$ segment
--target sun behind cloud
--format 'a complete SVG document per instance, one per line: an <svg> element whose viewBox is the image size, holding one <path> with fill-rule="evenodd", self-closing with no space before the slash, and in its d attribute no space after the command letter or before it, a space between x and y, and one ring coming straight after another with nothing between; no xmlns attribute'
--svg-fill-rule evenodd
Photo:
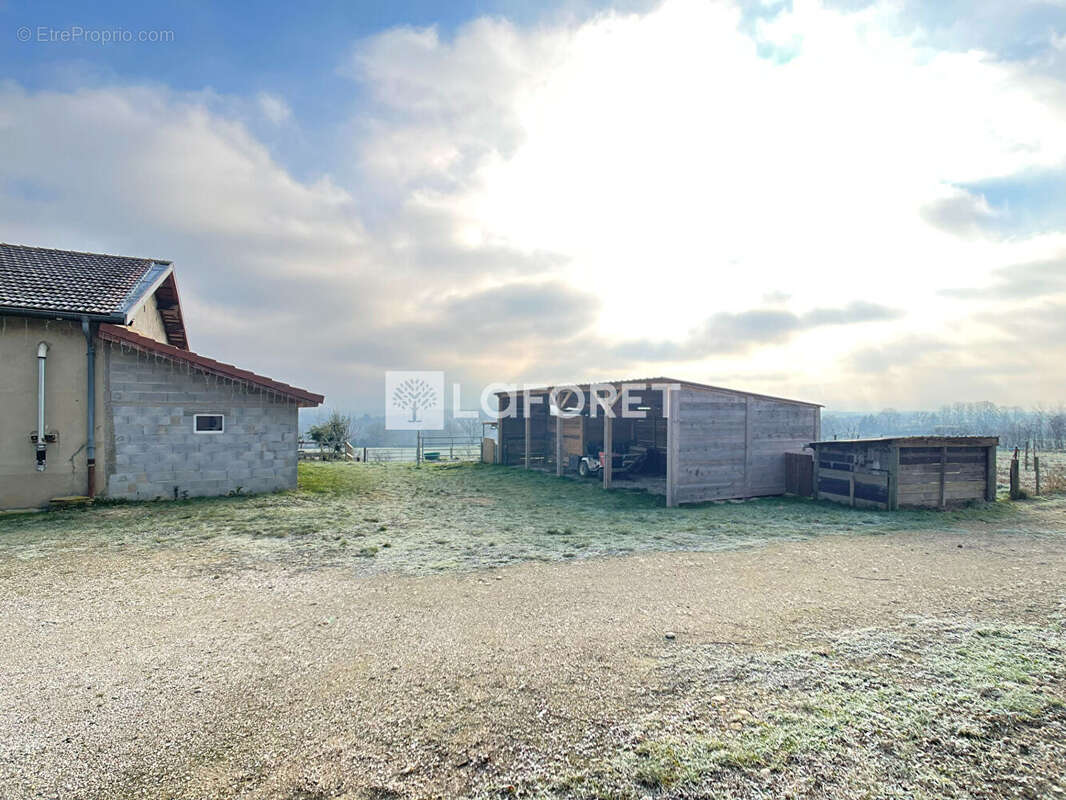
<svg viewBox="0 0 1066 800"><path fill-rule="evenodd" d="M554 381L605 375L667 373L840 405L939 403L962 398L1024 403L1061 398L1066 384L1054 367L1066 354L1055 318L1066 318L1066 291L1058 280L1035 281L1029 292L997 291L1032 264L1060 264L1066 249L1066 214L1027 213L1026 201L1066 173L1066 85L1039 65L980 50L945 47L898 4L876 3L851 11L808 1L758 10L734 3L670 0L641 13L602 12L587 18L522 26L497 17L471 20L447 34L433 27L396 27L356 40L336 61L352 93L352 111L313 165L290 168L273 138L311 129L282 93L265 89L248 98L110 81L82 89L27 89L9 81L0 88L0 204L8 240L153 255L179 262L201 347L251 367L266 344L273 363L304 364L309 352L329 355L314 378L343 406L373 408L384 368L414 365L445 369L457 379ZM1044 314L1049 339L1019 352L1019 332L1004 320ZM889 396L858 397L854 387L871 368L892 374Z"/></svg>

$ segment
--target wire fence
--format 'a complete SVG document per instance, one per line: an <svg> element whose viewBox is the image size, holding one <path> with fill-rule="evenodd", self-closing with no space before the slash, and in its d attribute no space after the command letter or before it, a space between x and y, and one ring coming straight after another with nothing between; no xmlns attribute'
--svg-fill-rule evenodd
<svg viewBox="0 0 1066 800"><path fill-rule="evenodd" d="M416 460L420 457L424 461L478 461L481 457L481 437L422 433L419 437L419 444L416 450Z"/></svg>
<svg viewBox="0 0 1066 800"><path fill-rule="evenodd" d="M416 445L410 446L361 446L348 442L336 450L320 446L317 442L302 437L298 442L298 457L303 460L329 460L381 462L409 462L416 463L423 460L430 462L480 461L482 454L482 437L477 435L460 435L418 432Z"/></svg>
<svg viewBox="0 0 1066 800"><path fill-rule="evenodd" d="M481 437L422 433L415 446L391 446L363 447L349 443L341 453L320 448L316 442L300 440L299 457L306 460L337 460L379 462L407 462L416 463L422 460L430 462L479 461L481 457Z"/></svg>

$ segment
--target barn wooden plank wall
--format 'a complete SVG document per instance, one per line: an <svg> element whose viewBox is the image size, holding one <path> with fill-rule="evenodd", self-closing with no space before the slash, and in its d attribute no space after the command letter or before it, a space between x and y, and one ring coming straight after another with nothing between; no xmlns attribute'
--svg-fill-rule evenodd
<svg viewBox="0 0 1066 800"><path fill-rule="evenodd" d="M816 406L735 393L683 387L678 393L678 440L677 465L673 498L677 504L721 499L784 494L786 486L784 453L804 448L818 432L821 410Z"/></svg>
<svg viewBox="0 0 1066 800"><path fill-rule="evenodd" d="M996 439L985 437L902 437L893 439L838 441L814 443L818 497L853 506L885 509L908 508L944 508L977 500L994 500L996 495Z"/></svg>
<svg viewBox="0 0 1066 800"><path fill-rule="evenodd" d="M646 415L642 420L621 415L624 395L614 405L615 416L607 427L602 412L590 417L592 403L591 384L576 388L586 396L582 416L557 418L549 413L549 388L538 389L531 395L544 398L531 406L532 417L525 419L522 393L501 402L515 402L517 416L507 416L502 405L498 428L500 464L552 469L557 475L574 468L581 456L604 449L615 453L646 452L645 476L665 475L667 505L786 493L785 453L801 449L820 434L820 406L665 378L632 382L647 386L679 386L663 398L661 390L646 388L633 400ZM604 487L613 485L609 459L603 471ZM562 408L577 408L580 404L571 407L565 390L559 401Z"/></svg>
<svg viewBox="0 0 1066 800"><path fill-rule="evenodd" d="M906 447L900 449L898 503L901 507L942 507L960 502L984 499L986 492L988 453L985 447Z"/></svg>
<svg viewBox="0 0 1066 800"><path fill-rule="evenodd" d="M813 456L806 452L787 452L785 456L786 476L786 493L801 497L814 497L814 467Z"/></svg>

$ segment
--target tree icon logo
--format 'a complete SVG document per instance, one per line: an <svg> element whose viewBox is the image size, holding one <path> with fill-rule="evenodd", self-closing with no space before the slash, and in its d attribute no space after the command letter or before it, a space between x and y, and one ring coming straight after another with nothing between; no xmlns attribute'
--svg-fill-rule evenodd
<svg viewBox="0 0 1066 800"><path fill-rule="evenodd" d="M444 428L444 373L440 371L387 371L385 391L386 428L390 430L440 430Z"/></svg>
<svg viewBox="0 0 1066 800"><path fill-rule="evenodd" d="M422 379L408 379L401 382L393 392L393 404L397 407L410 410L410 416L407 421L411 423L419 423L423 421L419 417L419 411L437 402L437 393L431 385Z"/></svg>

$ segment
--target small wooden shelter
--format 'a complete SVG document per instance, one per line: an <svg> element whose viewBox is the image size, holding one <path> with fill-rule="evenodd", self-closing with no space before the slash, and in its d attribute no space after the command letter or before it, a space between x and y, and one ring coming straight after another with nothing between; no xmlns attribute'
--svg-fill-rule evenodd
<svg viewBox="0 0 1066 800"><path fill-rule="evenodd" d="M626 465L639 458L640 470L625 470L631 485L665 494L668 505L785 493L785 452L801 449L820 433L820 405L663 377L621 381L563 385L496 393L499 403L497 463L550 470L560 475L578 471L582 457L603 452L602 484L609 489ZM600 392L609 386L616 396L610 399Z"/></svg>
<svg viewBox="0 0 1066 800"><path fill-rule="evenodd" d="M910 436L844 440L821 441L810 444L815 452L816 497L853 506L893 510L899 508L945 508L979 500L995 501L997 437L937 436Z"/></svg>

